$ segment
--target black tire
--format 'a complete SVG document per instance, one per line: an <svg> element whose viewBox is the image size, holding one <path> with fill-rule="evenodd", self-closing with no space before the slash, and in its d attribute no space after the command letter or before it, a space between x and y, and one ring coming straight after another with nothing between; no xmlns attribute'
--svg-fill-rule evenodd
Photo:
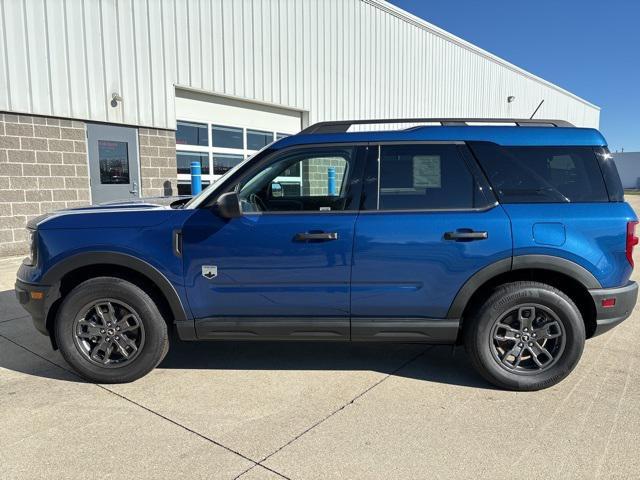
<svg viewBox="0 0 640 480"><path fill-rule="evenodd" d="M113 277L98 277L84 282L73 289L65 298L58 311L54 327L56 340L62 355L78 374L89 381L97 383L126 383L141 378L155 368L162 360L168 351L168 338L167 325L157 306L149 295L139 287L122 279ZM87 326L86 312L97 313L94 307L86 307L97 304L102 306L103 314L108 315L114 305L116 310L126 321L134 324L127 340L134 346L125 346L125 352L136 350L126 359L116 344L101 343L108 339L114 342L115 337L97 337L97 342L77 336L79 322ZM112 361L107 358L106 350L96 353L96 357L102 356L104 365L92 358L90 345L110 345L109 355L121 358ZM103 317L93 316L90 329L103 327L95 321L102 321ZM126 337L122 334L117 339Z"/></svg>
<svg viewBox="0 0 640 480"><path fill-rule="evenodd" d="M463 329L465 348L473 365L486 380L499 387L519 391L535 391L553 386L569 375L581 357L585 342L585 326L580 312L572 300L560 290L542 283L530 281L521 281L502 285L496 288L487 300L476 308L464 322ZM527 321L531 316L536 317L531 321L542 328L535 328L529 323L529 333L525 332ZM557 356L541 353L540 345L550 348L547 353L558 352ZM502 328L508 324L509 328Z"/></svg>

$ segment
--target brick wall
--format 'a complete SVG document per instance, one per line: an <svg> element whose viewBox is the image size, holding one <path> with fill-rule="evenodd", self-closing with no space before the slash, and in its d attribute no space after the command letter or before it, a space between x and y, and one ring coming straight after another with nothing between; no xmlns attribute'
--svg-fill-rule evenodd
<svg viewBox="0 0 640 480"><path fill-rule="evenodd" d="M85 126L83 122L61 119L0 113L0 256L4 256L24 253L28 249L25 227L28 220L44 213L60 209L89 204L90 197Z"/></svg>
<svg viewBox="0 0 640 480"><path fill-rule="evenodd" d="M302 178L302 194L306 196L324 196L328 195L328 167L334 167L336 172L336 190L339 195L346 164L346 162L343 158L338 157L334 158L315 158L303 161Z"/></svg>
<svg viewBox="0 0 640 480"><path fill-rule="evenodd" d="M146 197L177 195L177 167L175 143L175 132L170 130L162 130L139 128L141 186L141 196Z"/></svg>

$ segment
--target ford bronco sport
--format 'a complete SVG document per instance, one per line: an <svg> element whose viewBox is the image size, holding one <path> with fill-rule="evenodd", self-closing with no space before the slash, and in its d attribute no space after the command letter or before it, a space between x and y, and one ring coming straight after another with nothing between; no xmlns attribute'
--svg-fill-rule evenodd
<svg viewBox="0 0 640 480"><path fill-rule="evenodd" d="M554 120L409 119L320 123L272 144L232 170L195 197L164 206L152 201L100 205L56 212L30 222L31 252L17 273L16 294L38 328L79 374L93 382L131 382L156 367L168 351L168 327L175 328L181 340L306 340L414 342L445 344L464 343L472 364L491 383L511 390L533 390L549 387L566 377L579 361L587 338L603 333L629 316L636 302L637 286L631 279L637 217L625 201L618 173L601 133ZM360 131L375 123L414 123L406 129Z"/></svg>

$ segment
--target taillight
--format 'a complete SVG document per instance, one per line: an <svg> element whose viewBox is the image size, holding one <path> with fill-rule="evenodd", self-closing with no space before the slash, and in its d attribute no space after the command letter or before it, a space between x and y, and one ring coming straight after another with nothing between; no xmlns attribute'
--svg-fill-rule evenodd
<svg viewBox="0 0 640 480"><path fill-rule="evenodd" d="M632 267L634 266L633 255L633 249L639 242L639 238L636 236L635 231L636 226L638 223L638 221L631 221L627 223L626 238L626 256L628 261Z"/></svg>

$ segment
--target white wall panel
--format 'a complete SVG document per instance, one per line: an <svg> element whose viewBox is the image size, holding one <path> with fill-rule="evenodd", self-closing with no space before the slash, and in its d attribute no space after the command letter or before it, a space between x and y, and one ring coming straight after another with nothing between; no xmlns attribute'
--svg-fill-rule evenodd
<svg viewBox="0 0 640 480"><path fill-rule="evenodd" d="M28 65L31 80L30 93L32 99L42 99L38 101L44 112L50 113L51 109L51 104L49 100L51 96L49 78L49 57L47 53L47 40L45 35L42 35L41 30L45 22L45 0L36 0L30 3L31 14L26 16L26 27L28 50ZM83 26L83 21L78 23Z"/></svg>
<svg viewBox="0 0 640 480"><path fill-rule="evenodd" d="M545 102L537 116L566 119L580 126L599 126L599 108L381 0L0 0L0 110L167 128L175 128L175 85L307 111L310 122L330 119L418 116L528 117L543 98ZM110 106L111 95L116 91L125 99L118 107ZM508 105L506 97L513 94L517 101Z"/></svg>
<svg viewBox="0 0 640 480"><path fill-rule="evenodd" d="M30 62L28 55L29 49L25 30L24 5L21 1L8 2L4 5L3 26L3 32L6 48L3 52L7 57L3 64L9 66L6 77L11 101L17 110L28 111L31 107L31 91L29 66ZM21 55L27 55L24 59Z"/></svg>

